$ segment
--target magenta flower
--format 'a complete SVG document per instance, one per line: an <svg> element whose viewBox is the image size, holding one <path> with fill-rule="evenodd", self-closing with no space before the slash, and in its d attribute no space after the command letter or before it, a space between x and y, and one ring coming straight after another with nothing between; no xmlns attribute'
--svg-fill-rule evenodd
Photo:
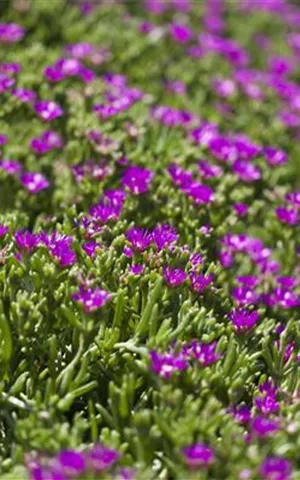
<svg viewBox="0 0 300 480"><path fill-rule="evenodd" d="M9 44L15 43L19 41L24 37L25 33L25 29L19 25L14 23L0 23L0 43L4 43Z"/></svg>
<svg viewBox="0 0 300 480"><path fill-rule="evenodd" d="M241 203L235 203L233 206L233 208L239 217L243 217L247 215L249 207L247 204Z"/></svg>
<svg viewBox="0 0 300 480"><path fill-rule="evenodd" d="M73 477L83 474L86 468L86 462L84 454L77 452L73 450L64 450L58 455L57 459L59 466L64 474L68 476Z"/></svg>
<svg viewBox="0 0 300 480"><path fill-rule="evenodd" d="M186 280L187 276L185 272L183 270L179 269L173 269L169 266L165 266L163 269L163 275L166 282L168 286L172 287L176 287L180 285Z"/></svg>
<svg viewBox="0 0 300 480"><path fill-rule="evenodd" d="M63 111L61 107L56 103L53 101L40 100L35 103L34 107L35 111L39 117L46 121L51 121L63 115Z"/></svg>
<svg viewBox="0 0 300 480"><path fill-rule="evenodd" d="M237 302L238 306L245 306L257 303L257 302L259 298L258 294L252 289L245 286L241 286L236 288L235 288L232 293L233 299Z"/></svg>
<svg viewBox="0 0 300 480"><path fill-rule="evenodd" d="M108 448L101 445L95 445L89 454L87 459L88 463L92 468L94 472L98 472L99 473L112 467L120 458L120 453L113 449Z"/></svg>
<svg viewBox="0 0 300 480"><path fill-rule="evenodd" d="M138 195L144 193L148 191L149 185L153 177L153 173L149 170L145 168L141 167L133 166L129 166L123 174L121 183L123 187L127 187L133 194Z"/></svg>
<svg viewBox="0 0 300 480"><path fill-rule="evenodd" d="M6 145L8 141L8 139L6 135L0 134L0 147Z"/></svg>
<svg viewBox="0 0 300 480"><path fill-rule="evenodd" d="M70 44L65 47L66 52L72 56L76 58L82 59L83 58L88 57L94 52L94 48L92 44L87 42L78 42L80 43Z"/></svg>
<svg viewBox="0 0 300 480"><path fill-rule="evenodd" d="M45 177L40 173L27 172L29 173L27 173L22 174L20 180L24 187L31 193L35 194L49 187L49 183Z"/></svg>
<svg viewBox="0 0 300 480"><path fill-rule="evenodd" d="M168 91L175 93L179 95L184 95L186 92L186 86L183 82L179 81L167 81L165 84Z"/></svg>
<svg viewBox="0 0 300 480"><path fill-rule="evenodd" d="M9 63L4 63L0 64L0 73L2 73L12 75L14 76L19 74L21 70L21 66L19 63L11 62L7 62Z"/></svg>
<svg viewBox="0 0 300 480"><path fill-rule="evenodd" d="M259 319L259 314L255 311L249 312L248 310L244 309L238 309L232 311L229 316L232 322L238 333L246 332L251 330L255 325Z"/></svg>
<svg viewBox="0 0 300 480"><path fill-rule="evenodd" d="M175 164L171 164L168 168L168 171L175 185L178 186L183 189L183 190L188 188L193 181L193 177L191 172L186 171L179 166Z"/></svg>
<svg viewBox="0 0 300 480"><path fill-rule="evenodd" d="M36 93L33 91L28 89L20 88L13 88L11 92L13 96L15 96L23 103L31 103L35 101L36 99Z"/></svg>
<svg viewBox="0 0 300 480"><path fill-rule="evenodd" d="M10 175L17 175L21 173L22 167L20 163L15 161L9 160L1 160L0 163L0 169L4 170Z"/></svg>
<svg viewBox="0 0 300 480"><path fill-rule="evenodd" d="M28 231L17 231L14 236L17 245L20 250L23 251L32 252L36 247L39 243L39 238L38 236L33 234Z"/></svg>
<svg viewBox="0 0 300 480"><path fill-rule="evenodd" d="M231 96L235 94L236 90L236 86L235 82L230 79L215 78L212 82L212 86L215 92L220 96L226 98Z"/></svg>
<svg viewBox="0 0 300 480"><path fill-rule="evenodd" d="M202 294L208 286L209 285L213 282L213 278L214 278L212 274L208 274L206 277L203 273L197 274L193 271L190 275L191 286L193 291L197 293Z"/></svg>
<svg viewBox="0 0 300 480"><path fill-rule="evenodd" d="M204 260L203 255L199 252L195 252L191 254L189 260L192 266L192 269L196 269L198 266L203 264Z"/></svg>
<svg viewBox="0 0 300 480"><path fill-rule="evenodd" d="M299 208L300 208L300 192L298 191L292 191L294 192L290 192L285 195L285 198L287 202L291 203L294 207Z"/></svg>
<svg viewBox="0 0 300 480"><path fill-rule="evenodd" d="M217 362L220 358L220 354L216 352L216 341L209 344L204 344L196 340L193 340L188 347L185 348L185 353L189 355L193 358L200 362L204 367L211 365Z"/></svg>
<svg viewBox="0 0 300 480"><path fill-rule="evenodd" d="M134 275L141 275L139 274L143 273L145 267L143 266L145 265L133 264L130 268L130 272Z"/></svg>
<svg viewBox="0 0 300 480"><path fill-rule="evenodd" d="M169 379L171 375L175 372L182 372L188 368L188 363L184 355L180 354L177 355L173 353L160 354L155 351L151 351L150 354L151 363L151 367L155 374L159 375L166 379Z"/></svg>
<svg viewBox="0 0 300 480"><path fill-rule="evenodd" d="M287 154L283 151L279 149L272 147L267 147L263 149L263 153L268 163L272 166L281 165L286 163L287 161Z"/></svg>
<svg viewBox="0 0 300 480"><path fill-rule="evenodd" d="M272 435L279 430L279 426L278 422L267 418L268 417L260 416L256 416L252 421L251 426L253 433L257 436L262 438L267 436Z"/></svg>
<svg viewBox="0 0 300 480"><path fill-rule="evenodd" d="M267 457L263 462L260 467L260 474L264 480L290 480L292 476L292 468L290 463L287 459L279 457Z"/></svg>
<svg viewBox="0 0 300 480"><path fill-rule="evenodd" d="M212 188L206 185L198 183L199 182L192 182L188 187L183 190L190 197L191 197L196 205L203 204L207 204L211 203L214 199L214 192Z"/></svg>
<svg viewBox="0 0 300 480"><path fill-rule="evenodd" d="M255 405L258 410L261 411L262 414L267 415L269 414L278 412L280 405L278 401L276 400L276 396L272 394L267 394L262 397L259 397L255 399Z"/></svg>
<svg viewBox="0 0 300 480"><path fill-rule="evenodd" d="M232 266L234 259L232 253L228 251L223 251L220 253L220 257L219 257L221 265L225 268L228 268Z"/></svg>
<svg viewBox="0 0 300 480"><path fill-rule="evenodd" d="M72 243L72 237L60 234L55 231L50 234L44 233L42 232L39 236L41 241L48 249L51 255L58 260L59 264L63 267L66 267L72 265L76 262L76 256L75 252L71 249Z"/></svg>
<svg viewBox="0 0 300 480"><path fill-rule="evenodd" d="M249 162L240 160L236 160L234 163L232 168L234 173L243 181L249 183L254 182L260 179L261 177L261 173L259 168Z"/></svg>
<svg viewBox="0 0 300 480"><path fill-rule="evenodd" d="M12 78L8 77L3 74L0 74L0 94L1 94L8 90L15 84L15 80Z"/></svg>
<svg viewBox="0 0 300 480"><path fill-rule="evenodd" d="M39 154L43 154L47 153L52 150L57 149L62 147L62 140L61 136L57 133L53 131L49 130L47 130L40 135L40 137L33 138L31 142L31 148L35 153Z"/></svg>
<svg viewBox="0 0 300 480"><path fill-rule="evenodd" d="M192 36L192 31L188 26L181 24L172 24L170 27L170 32L174 40L178 43L183 44L188 43Z"/></svg>
<svg viewBox="0 0 300 480"><path fill-rule="evenodd" d="M203 466L203 467L207 467L213 462L214 458L214 450L210 447L205 444L201 443L197 443L189 446L182 449L182 453L185 461L191 469Z"/></svg>
<svg viewBox="0 0 300 480"><path fill-rule="evenodd" d="M281 222L292 226L297 225L299 219L298 218L298 212L296 208L281 206L276 209L276 213L277 217Z"/></svg>
<svg viewBox="0 0 300 480"><path fill-rule="evenodd" d="M6 235L6 234L9 230L9 227L2 224L0 224L0 238Z"/></svg>
<svg viewBox="0 0 300 480"><path fill-rule="evenodd" d="M160 251L167 247L169 247L173 244L177 242L179 236L174 227L170 225L166 224L159 224L153 229L152 234L152 239L158 250Z"/></svg>
<svg viewBox="0 0 300 480"><path fill-rule="evenodd" d="M204 160L200 160L198 164L199 170L201 175L206 179L216 177L220 177L222 173L222 168L216 165L211 164Z"/></svg>
<svg viewBox="0 0 300 480"><path fill-rule="evenodd" d="M82 248L86 253L89 257L93 258L95 255L96 254L96 250L99 246L97 242L93 241L89 241L82 245Z"/></svg>
<svg viewBox="0 0 300 480"><path fill-rule="evenodd" d="M251 409L246 405L243 405L239 406L234 406L231 410L236 421L242 424L247 424L250 422L251 418Z"/></svg>
<svg viewBox="0 0 300 480"><path fill-rule="evenodd" d="M152 240L152 236L150 232L148 230L139 228L140 227L133 227L126 232L126 236L127 240L131 243L132 248L136 251L141 252L147 249L149 246Z"/></svg>
<svg viewBox="0 0 300 480"><path fill-rule="evenodd" d="M104 290L97 288L94 290L91 288L87 288L83 285L81 285L78 292L73 294L73 299L77 302L82 304L84 309L88 314L100 308L106 304L111 298L111 294Z"/></svg>

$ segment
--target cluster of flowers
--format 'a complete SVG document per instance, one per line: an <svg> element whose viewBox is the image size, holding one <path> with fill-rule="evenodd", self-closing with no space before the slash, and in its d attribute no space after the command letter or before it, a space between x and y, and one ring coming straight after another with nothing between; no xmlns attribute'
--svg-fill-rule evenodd
<svg viewBox="0 0 300 480"><path fill-rule="evenodd" d="M160 354L154 351L151 352L151 363L154 373L168 380L174 372L181 372L187 370L191 361L195 361L204 367L210 366L219 360L220 356L216 351L216 342L209 344L203 344L195 339L189 345L185 345L179 350L175 348L164 354Z"/></svg>
<svg viewBox="0 0 300 480"><path fill-rule="evenodd" d="M32 480L68 480L93 476L92 478L100 478L109 471L114 468L122 455L116 450L100 445L96 445L88 451L67 450L61 451L55 458L37 457L29 456L26 460L27 466ZM116 478L120 480L130 480L135 478L135 474L134 470L127 468L120 468L112 478Z"/></svg>
<svg viewBox="0 0 300 480"><path fill-rule="evenodd" d="M103 0L98 6L86 1L78 2L82 15L68 5L60 11L69 24L61 38L73 42L77 31L82 33L77 43L63 44L60 50L49 50L44 7L33 6L41 27L26 29L14 23L0 24L0 41L9 50L8 61L0 64L0 91L3 110L3 132L12 134L0 136L0 171L5 193L13 184L12 194L3 199L3 216L0 220L1 264L1 325L0 360L4 373L0 377L5 393L1 400L13 414L17 433L4 434L5 450L47 449L43 412L38 411L42 402L53 417L54 427L66 420L80 436L81 424L88 417L93 438L110 445L122 444L123 457L117 450L99 445L84 449L89 433L82 437L82 450L63 450L54 457L30 454L25 463L32 480L63 480L104 477L126 480L153 476L178 478L194 474L208 478L290 480L294 477L292 461L295 451L296 405L300 388L296 374L300 359L297 314L300 303L297 233L300 197L296 182L300 119L300 89L296 72L300 53L300 9L282 0L240 1L234 7L221 0L207 0L201 5L189 0L145 0L139 4L116 0ZM276 21L275 36L263 34L256 20L259 10L265 11L260 22ZM241 37L236 17L247 13L250 39ZM42 75L39 80L30 62L36 51L26 46L27 38L38 42L36 63ZM55 451L74 443L54 438ZM29 131L21 150L17 144L22 129ZM277 46L277 37L283 37L285 56ZM38 430L34 443L27 431ZM19 364L15 369L11 363L14 352ZM21 415L30 408L28 424ZM20 184L30 193L18 195ZM232 452L227 448L228 438L235 444ZM7 425L7 418L0 413L0 424ZM261 118L272 123L261 129ZM254 44L260 47L255 55L251 54ZM33 25L25 15L23 25Z"/></svg>

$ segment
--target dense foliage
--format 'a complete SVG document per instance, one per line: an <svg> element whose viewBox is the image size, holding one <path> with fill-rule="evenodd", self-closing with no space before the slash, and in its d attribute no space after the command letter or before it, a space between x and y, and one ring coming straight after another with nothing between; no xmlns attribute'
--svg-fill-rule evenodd
<svg viewBox="0 0 300 480"><path fill-rule="evenodd" d="M138 479L287 480L300 478L300 424L299 329L300 283L299 267L300 181L300 8L283 0L127 0L72 3L61 0L18 0L2 4L0 28L1 57L0 70L0 454L0 479L67 480L77 478Z"/></svg>

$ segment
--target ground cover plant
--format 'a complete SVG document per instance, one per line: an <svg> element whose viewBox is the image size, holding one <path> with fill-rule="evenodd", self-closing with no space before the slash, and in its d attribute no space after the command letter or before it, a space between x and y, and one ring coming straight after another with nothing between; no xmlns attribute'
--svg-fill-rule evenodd
<svg viewBox="0 0 300 480"><path fill-rule="evenodd" d="M300 213L300 7L283 0L146 0L108 1L19 0L1 2L0 127L0 478L10 480L132 479L300 480L300 385L299 368L300 246L299 235Z"/></svg>

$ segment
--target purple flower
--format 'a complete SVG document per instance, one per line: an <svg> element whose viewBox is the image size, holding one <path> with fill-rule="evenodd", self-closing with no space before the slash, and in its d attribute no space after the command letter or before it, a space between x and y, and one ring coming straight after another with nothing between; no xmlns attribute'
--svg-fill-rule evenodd
<svg viewBox="0 0 300 480"><path fill-rule="evenodd" d="M115 477L119 480L136 480L136 470L133 468L126 467L121 469L120 469L117 474L117 477Z"/></svg>
<svg viewBox="0 0 300 480"><path fill-rule="evenodd" d="M76 256L75 252L71 249L72 241L72 237L60 234L55 231L50 234L41 233L40 238L41 242L47 247L51 255L57 259L62 267L66 267L72 265L76 262Z"/></svg>
<svg viewBox="0 0 300 480"><path fill-rule="evenodd" d="M6 235L6 234L9 230L9 227L2 224L0 224L0 238Z"/></svg>
<svg viewBox="0 0 300 480"><path fill-rule="evenodd" d="M104 224L109 220L117 221L121 213L124 202L126 198L126 193L121 190L108 190L104 192L102 200L98 204L91 207L89 212L95 221L99 221Z"/></svg>
<svg viewBox="0 0 300 480"><path fill-rule="evenodd" d="M236 309L238 310L234 310L230 313L229 317L236 329L238 333L240 333L251 330L255 325L259 319L259 314L255 311L249 312L248 310L244 309Z"/></svg>
<svg viewBox="0 0 300 480"><path fill-rule="evenodd" d="M281 222L292 226L297 225L298 221L298 213L297 209L290 207L286 207L282 205L276 209L276 213L277 217Z"/></svg>
<svg viewBox="0 0 300 480"><path fill-rule="evenodd" d="M120 453L113 449L108 448L101 445L95 445L91 451L88 456L88 463L92 468L96 472L101 472L112 467L120 458Z"/></svg>
<svg viewBox="0 0 300 480"><path fill-rule="evenodd" d="M263 462L260 467L260 474L264 480L290 480L292 476L292 468L290 462L286 459L279 457L267 457Z"/></svg>
<svg viewBox="0 0 300 480"><path fill-rule="evenodd" d="M263 416L258 416L253 419L251 424L252 430L255 435L259 437L265 437L273 434L279 430L279 426L278 422L267 418Z"/></svg>
<svg viewBox="0 0 300 480"><path fill-rule="evenodd" d="M31 147L34 152L38 154L42 154L47 153L52 150L57 149L62 147L62 141L61 136L57 133L53 131L49 130L47 130L40 135L40 137L33 138L31 142Z"/></svg>
<svg viewBox="0 0 300 480"><path fill-rule="evenodd" d="M0 147L6 145L8 141L8 139L6 135L0 134Z"/></svg>
<svg viewBox="0 0 300 480"><path fill-rule="evenodd" d="M230 79L226 79L216 78L212 80L212 86L215 92L220 96L225 98L228 97L232 96L236 91L236 84Z"/></svg>
<svg viewBox="0 0 300 480"><path fill-rule="evenodd" d="M145 168L134 166L130 166L124 171L122 178L122 183L121 181L123 187L127 187L132 193L136 195L144 193L148 191L149 185L153 177L153 173L149 170Z"/></svg>
<svg viewBox="0 0 300 480"><path fill-rule="evenodd" d="M12 89L11 93L18 98L21 102L26 103L31 103L35 101L36 99L36 93L33 91L28 89L20 88L15 88L13 89Z"/></svg>
<svg viewBox="0 0 300 480"><path fill-rule="evenodd" d="M173 269L169 266L165 266L163 269L163 275L166 282L168 286L172 287L176 287L180 285L186 280L187 276L185 272L183 270L179 269Z"/></svg>
<svg viewBox="0 0 300 480"><path fill-rule="evenodd" d="M253 276L239 276L235 279L237 279L237 281L245 287L247 287L251 289L257 286L259 282L259 280L257 277Z"/></svg>
<svg viewBox="0 0 300 480"><path fill-rule="evenodd" d="M25 29L19 25L14 23L0 23L0 43L5 43L10 44L15 43L19 41L24 37L25 33Z"/></svg>
<svg viewBox="0 0 300 480"><path fill-rule="evenodd" d="M96 250L99 246L97 242L93 241L89 241L82 245L82 249L85 251L88 256L92 258L95 256Z"/></svg>
<svg viewBox="0 0 300 480"><path fill-rule="evenodd" d="M134 275L141 275L139 274L143 273L145 267L143 266L145 265L133 264L130 268L130 272Z"/></svg>
<svg viewBox="0 0 300 480"><path fill-rule="evenodd" d="M45 177L40 173L37 173L30 172L23 174L20 179L23 185L29 192L34 194L39 192L44 189L46 189L49 187L49 183Z"/></svg>
<svg viewBox="0 0 300 480"><path fill-rule="evenodd" d="M14 76L21 72L21 66L19 63L15 63L7 62L9 63L4 63L0 64L0 72L6 74L12 75Z"/></svg>
<svg viewBox="0 0 300 480"><path fill-rule="evenodd" d="M151 363L151 367L155 374L161 376L166 379L169 379L171 375L175 372L180 372L186 370L188 367L188 363L186 359L182 354L178 354L170 353L160 354L155 351L150 352Z"/></svg>
<svg viewBox="0 0 300 480"><path fill-rule="evenodd" d="M50 82L55 83L59 82L63 80L65 76L64 75L61 68L60 69L57 65L53 65L45 68L44 73L45 78Z"/></svg>
<svg viewBox="0 0 300 480"><path fill-rule="evenodd" d="M204 160L200 160L198 164L199 169L200 173L203 177L207 179L210 178L217 177L221 176L222 172L222 170L219 166L211 164Z"/></svg>
<svg viewBox="0 0 300 480"><path fill-rule="evenodd" d="M285 198L287 202L291 203L294 207L299 208L300 208L300 192L296 191L292 192L290 192L285 195Z"/></svg>
<svg viewBox="0 0 300 480"><path fill-rule="evenodd" d="M36 235L32 234L28 231L17 231L14 236L15 238L16 243L19 249L22 251L32 252L36 247L39 243L39 237Z"/></svg>
<svg viewBox="0 0 300 480"><path fill-rule="evenodd" d="M197 293L202 294L209 284L212 283L213 279L213 275L209 273L206 277L203 273L197 274L193 271L190 275L191 286L193 291Z"/></svg>
<svg viewBox="0 0 300 480"><path fill-rule="evenodd" d="M186 188L184 188L184 192L186 192L188 196L190 196L193 200L196 205L203 204L207 204L211 203L214 199L214 192L212 188L206 185L198 183L199 182L193 182Z"/></svg>
<svg viewBox="0 0 300 480"><path fill-rule="evenodd" d="M73 295L73 299L77 302L82 304L84 309L88 314L100 308L106 304L109 300L111 298L111 294L104 290L97 288L94 290L91 288L87 288L83 285L81 285L78 292Z"/></svg>
<svg viewBox="0 0 300 480"><path fill-rule="evenodd" d="M267 415L277 413L279 409L280 405L276 398L277 389L273 386L271 382L266 382L260 386L260 391L262 394L262 396L255 398L255 406L263 415Z"/></svg>
<svg viewBox="0 0 300 480"><path fill-rule="evenodd" d="M263 149L263 153L268 163L272 166L281 165L286 163L287 161L287 154L283 151L279 149L272 147L267 147Z"/></svg>
<svg viewBox="0 0 300 480"><path fill-rule="evenodd" d="M21 172L22 168L21 164L18 162L10 160L1 160L0 163L0 169L5 170L8 174L13 175L17 175Z"/></svg>
<svg viewBox="0 0 300 480"><path fill-rule="evenodd" d="M53 101L40 100L35 103L34 108L37 115L41 117L43 120L47 121L51 121L63 115L63 111L61 107L56 103Z"/></svg>
<svg viewBox="0 0 300 480"><path fill-rule="evenodd" d="M183 44L188 43L192 36L192 31L188 26L181 24L172 24L170 27L170 32L174 40L178 43Z"/></svg>
<svg viewBox="0 0 300 480"><path fill-rule="evenodd" d="M84 456L84 454L77 452L73 450L65 450L58 455L57 460L64 474L74 477L80 475L85 471L86 467L86 462Z"/></svg>
<svg viewBox="0 0 300 480"><path fill-rule="evenodd" d="M88 57L94 52L94 48L92 44L87 42L78 42L80 43L70 44L65 47L66 52L72 56L76 58L83 58Z"/></svg>
<svg viewBox="0 0 300 480"><path fill-rule="evenodd" d="M234 173L243 181L246 182L254 182L260 179L261 177L261 173L258 167L255 166L249 162L241 160L236 160L234 163L232 168Z"/></svg>
<svg viewBox="0 0 300 480"><path fill-rule="evenodd" d="M178 186L183 189L187 189L193 181L193 178L191 172L186 171L179 166L175 164L171 164L168 168L168 171L175 185Z"/></svg>
<svg viewBox="0 0 300 480"><path fill-rule="evenodd" d="M207 467L213 462L214 458L214 450L210 447L205 444L201 443L197 443L192 445L191 445L182 449L182 453L184 457L185 461L188 465L192 469L203 466L203 467Z"/></svg>
<svg viewBox="0 0 300 480"><path fill-rule="evenodd" d="M15 80L11 78L4 75L5 74L0 74L0 94L4 93L6 91L15 84Z"/></svg>
<svg viewBox="0 0 300 480"><path fill-rule="evenodd" d="M136 251L141 252L147 249L149 246L152 240L152 236L150 232L148 230L137 227L133 227L126 232L126 236L127 240L131 243L132 248Z"/></svg>
<svg viewBox="0 0 300 480"><path fill-rule="evenodd" d="M244 424L248 424L251 419L251 412L250 408L246 405L243 405L239 406L234 406L231 411L232 411L234 417L239 423Z"/></svg>
<svg viewBox="0 0 300 480"><path fill-rule="evenodd" d="M216 341L209 344L204 344L194 339L189 346L185 350L186 353L197 360L205 367L213 364L217 362L220 358L220 354L216 352Z"/></svg>
<svg viewBox="0 0 300 480"><path fill-rule="evenodd" d="M233 299L237 302L238 306L245 306L257 303L259 297L257 293L253 290L249 288L244 286L240 286L240 287L235 288L232 293Z"/></svg>
<svg viewBox="0 0 300 480"><path fill-rule="evenodd" d="M243 217L247 215L249 207L247 204L241 203L235 203L233 206L233 208L239 217Z"/></svg>
<svg viewBox="0 0 300 480"><path fill-rule="evenodd" d="M227 251L222 251L220 254L220 261L221 265L225 268L229 268L233 263L233 256L231 252Z"/></svg>
<svg viewBox="0 0 300 480"><path fill-rule="evenodd" d="M189 260L192 266L192 269L196 269L199 265L202 265L204 261L203 256L200 252L195 252L191 254Z"/></svg>
<svg viewBox="0 0 300 480"><path fill-rule="evenodd" d="M292 72L293 68L293 66L291 60L287 58L275 56L276 57L270 57L268 62L271 72L277 75L283 75L283 76Z"/></svg>
<svg viewBox="0 0 300 480"><path fill-rule="evenodd" d="M168 91L175 93L179 95L184 95L186 92L186 86L183 82L179 81L167 81L165 84Z"/></svg>
<svg viewBox="0 0 300 480"><path fill-rule="evenodd" d="M173 226L166 224L160 224L156 226L152 232L152 239L154 243L159 251L163 250L166 247L168 247L177 242L179 236Z"/></svg>

